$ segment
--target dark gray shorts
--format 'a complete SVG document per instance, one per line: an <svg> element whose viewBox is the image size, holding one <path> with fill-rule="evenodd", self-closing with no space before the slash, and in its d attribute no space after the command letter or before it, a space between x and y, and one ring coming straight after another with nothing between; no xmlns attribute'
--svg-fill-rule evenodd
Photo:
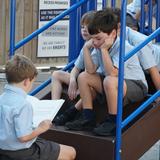
<svg viewBox="0 0 160 160"><path fill-rule="evenodd" d="M12 159L13 160L57 160L59 155L60 149L60 145L54 142L45 140L40 138L37 138L36 142L34 142L30 148L26 149L19 150L15 151L11 151L3 150L0 149L0 154L3 158L3 159L7 160L7 157Z"/></svg>
<svg viewBox="0 0 160 160"><path fill-rule="evenodd" d="M137 102L143 100L146 96L148 92L147 88L141 80L131 80L125 79L125 80L127 87L127 92L125 97L124 98L124 105L127 105L128 104Z"/></svg>
<svg viewBox="0 0 160 160"><path fill-rule="evenodd" d="M142 100L145 98L148 92L148 89L147 88L141 80L133 80L125 79L126 85L127 85L127 89L126 96L124 98L123 103L124 105L122 106L127 106L125 105L129 104L141 101ZM102 93L98 93L96 97L96 101L97 99L99 103L102 104L107 103L105 94L104 89L104 87ZM104 78L104 77L105 76L101 76L102 82Z"/></svg>

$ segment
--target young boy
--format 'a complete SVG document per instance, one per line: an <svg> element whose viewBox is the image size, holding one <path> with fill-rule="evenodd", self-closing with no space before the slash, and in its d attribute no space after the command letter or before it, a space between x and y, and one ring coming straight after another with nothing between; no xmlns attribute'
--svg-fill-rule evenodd
<svg viewBox="0 0 160 160"><path fill-rule="evenodd" d="M83 117L76 121L65 124L70 129L77 130L81 130L92 129L95 125L95 116L93 110L92 98L91 93L91 88L100 93L104 92L103 91L103 87L106 96L108 108L108 115L103 123L92 131L97 135L101 135L106 136L115 134L116 125L117 105L118 80L119 56L120 41L117 35L117 22L116 17L111 9L105 9L107 10L97 12L93 20L88 27L89 32L92 36L92 43L86 43L83 49L84 53L84 59L88 62L86 66L86 72L81 73L78 78L78 83L81 97L83 104ZM147 92L147 83L143 72L138 60L138 58L135 54L134 56L125 62L124 71L124 89L123 87L124 104L131 103L142 100L146 96ZM129 43L125 42L125 52L128 53L133 47ZM101 78L96 72L97 67L101 68L104 79L102 83ZM92 62L90 58L87 58L90 54L90 47L94 47L95 48L92 54L94 58Z"/></svg>
<svg viewBox="0 0 160 160"><path fill-rule="evenodd" d="M73 68L70 73L63 71L54 71L52 75L52 99L60 99L63 87L63 83L64 84L68 85L68 95L71 100L74 100L79 94L77 83L77 78L80 72L84 70L85 68L84 60L83 55L83 51L82 49L77 59ZM73 120L75 117L77 112L82 108L82 103L80 99L75 105L76 106L72 106L68 109L62 114L61 115L56 117L54 121L55 124L58 125L63 125L67 122ZM82 16L81 21L81 34L82 36L85 41L88 41L91 37L88 32L88 28L87 30L88 25L92 20L94 16L95 12L96 11L89 11Z"/></svg>
<svg viewBox="0 0 160 160"><path fill-rule="evenodd" d="M47 120L42 121L37 128L33 129L32 127L33 115L32 107L30 103L26 99L27 94L31 89L36 76L37 76L37 71L33 63L27 58L25 56L15 55L12 59L8 61L5 68L6 78L8 83L5 87L4 92L0 97L0 134L1 132L0 139L0 154L4 157L13 159L18 160L31 160L29 159L40 160L45 159L50 160L54 160L61 159L66 160L71 160L75 159L76 152L73 147L63 145L53 142L38 138L38 136L48 130L51 126L51 121Z"/></svg>

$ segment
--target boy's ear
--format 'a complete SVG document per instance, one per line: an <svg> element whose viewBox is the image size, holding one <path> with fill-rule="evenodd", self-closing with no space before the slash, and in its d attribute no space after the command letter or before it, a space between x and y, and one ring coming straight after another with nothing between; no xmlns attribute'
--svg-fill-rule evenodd
<svg viewBox="0 0 160 160"><path fill-rule="evenodd" d="M115 29L109 34L113 37L116 38L117 34L117 30Z"/></svg>
<svg viewBox="0 0 160 160"><path fill-rule="evenodd" d="M28 78L26 79L25 79L23 83L25 85L23 86L28 86L30 79Z"/></svg>

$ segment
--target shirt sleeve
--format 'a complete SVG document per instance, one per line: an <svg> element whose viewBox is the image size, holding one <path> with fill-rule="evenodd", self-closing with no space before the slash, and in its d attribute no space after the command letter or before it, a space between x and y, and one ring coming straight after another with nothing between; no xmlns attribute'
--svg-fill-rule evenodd
<svg viewBox="0 0 160 160"><path fill-rule="evenodd" d="M137 54L141 65L144 70L148 69L152 67L156 66L156 62L153 55L153 48L151 43L149 43L140 50L139 51ZM136 46L145 40L148 36L145 35L138 32L134 31L131 29L130 28L128 34L129 36L128 41L132 46Z"/></svg>
<svg viewBox="0 0 160 160"><path fill-rule="evenodd" d="M26 102L17 113L14 118L15 128L16 133L17 137L21 137L31 134L33 130L32 130L33 114L32 108L31 104Z"/></svg>
<svg viewBox="0 0 160 160"><path fill-rule="evenodd" d="M76 67L81 70L84 70L85 66L84 68L84 62L83 49L81 49L80 53L74 64L75 64Z"/></svg>

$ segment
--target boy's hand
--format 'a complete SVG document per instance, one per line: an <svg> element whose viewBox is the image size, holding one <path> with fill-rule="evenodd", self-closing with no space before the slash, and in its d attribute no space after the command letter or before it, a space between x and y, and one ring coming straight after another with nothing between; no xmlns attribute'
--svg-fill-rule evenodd
<svg viewBox="0 0 160 160"><path fill-rule="evenodd" d="M84 47L88 49L91 49L93 46L93 42L91 38L90 40L85 42Z"/></svg>
<svg viewBox="0 0 160 160"><path fill-rule="evenodd" d="M110 49L114 42L114 38L112 37L108 37L103 41L105 42L101 45L100 49L101 47L101 50L107 50L108 51Z"/></svg>
<svg viewBox="0 0 160 160"><path fill-rule="evenodd" d="M68 95L71 100L75 99L77 96L77 84L76 80L70 80L69 86L68 89Z"/></svg>
<svg viewBox="0 0 160 160"><path fill-rule="evenodd" d="M43 132L47 131L49 129L51 129L49 128L53 125L52 124L51 120L45 120L41 122L38 126L38 129L39 127L42 131Z"/></svg>

